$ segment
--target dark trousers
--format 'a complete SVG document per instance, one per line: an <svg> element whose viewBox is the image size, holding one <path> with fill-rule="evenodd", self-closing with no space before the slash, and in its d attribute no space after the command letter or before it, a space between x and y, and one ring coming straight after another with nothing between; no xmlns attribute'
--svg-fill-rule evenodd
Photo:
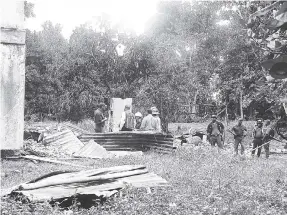
<svg viewBox="0 0 287 215"><path fill-rule="evenodd" d="M210 138L210 140L211 146L215 146L216 143L219 148L223 148L222 140L221 135L215 136L211 135Z"/></svg>
<svg viewBox="0 0 287 215"><path fill-rule="evenodd" d="M96 126L95 131L95 133L103 133L104 131L104 127L98 126Z"/></svg>
<svg viewBox="0 0 287 215"><path fill-rule="evenodd" d="M266 157L267 158L268 158L270 153L269 146L270 144L266 142L268 144L264 145L264 146Z"/></svg>
<svg viewBox="0 0 287 215"><path fill-rule="evenodd" d="M238 149L240 143L241 146L241 155L245 154L244 153L245 148L244 143L244 137L240 136L236 137L233 139L235 140L234 143L234 149L236 156L238 153Z"/></svg>
<svg viewBox="0 0 287 215"><path fill-rule="evenodd" d="M253 144L252 155L256 154L255 153L256 148L258 147L257 152L257 156L260 157L262 147L261 147L263 143L263 141L260 137L260 139L258 138L257 140L257 138L253 140Z"/></svg>
<svg viewBox="0 0 287 215"><path fill-rule="evenodd" d="M122 131L133 131L133 129L126 128L124 125L121 130Z"/></svg>

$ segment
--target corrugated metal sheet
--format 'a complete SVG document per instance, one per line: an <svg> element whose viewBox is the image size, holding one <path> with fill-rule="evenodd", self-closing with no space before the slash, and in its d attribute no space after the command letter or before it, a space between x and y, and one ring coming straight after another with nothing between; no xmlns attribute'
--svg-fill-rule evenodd
<svg viewBox="0 0 287 215"><path fill-rule="evenodd" d="M92 140L91 140L77 152L72 155L75 157L96 158L111 158L125 156L142 156L143 152L141 151L108 151L102 146L98 144Z"/></svg>
<svg viewBox="0 0 287 215"><path fill-rule="evenodd" d="M124 188L126 183L127 183L135 187L144 187L167 186L167 181L161 177L153 173L149 173L145 166L139 165L128 165L124 166L120 166L107 168L96 169L74 172L54 172L36 179L30 182L18 186L11 194L21 194L27 197L31 201L61 200L61 199L75 196L92 194L98 197L104 196L107 197L112 195L122 188Z"/></svg>
<svg viewBox="0 0 287 215"><path fill-rule="evenodd" d="M71 155L76 152L80 150L84 145L73 133L72 131L68 130L64 130L64 131L49 135L45 137L43 141L46 146L47 144L47 147L51 147L55 148L60 151L65 152L65 154L67 154Z"/></svg>
<svg viewBox="0 0 287 215"><path fill-rule="evenodd" d="M101 145L109 151L146 151L152 149L164 153L168 153L173 151L173 136L169 135L159 134L148 132L117 132L115 133L96 133L84 134L78 137L80 140L85 143L92 139L97 143Z"/></svg>
<svg viewBox="0 0 287 215"><path fill-rule="evenodd" d="M96 143L92 140L91 139L88 143L83 146L80 150L73 154L74 157L78 157L95 158L105 158L112 157L112 153L111 155L105 148L100 145Z"/></svg>

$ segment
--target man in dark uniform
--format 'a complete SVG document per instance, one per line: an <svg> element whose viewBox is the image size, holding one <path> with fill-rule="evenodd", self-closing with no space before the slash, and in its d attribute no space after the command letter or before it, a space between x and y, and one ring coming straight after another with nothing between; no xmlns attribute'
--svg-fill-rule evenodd
<svg viewBox="0 0 287 215"><path fill-rule="evenodd" d="M217 117L216 115L212 115L212 122L208 125L207 130L207 136L212 146L215 146L216 143L219 148L223 148L222 137L224 130L224 126L221 122L217 121Z"/></svg>
<svg viewBox="0 0 287 215"><path fill-rule="evenodd" d="M274 137L275 132L270 120L267 120L265 124L264 133L263 142L265 151L265 155L268 160L270 152L269 148L269 144L270 146L269 142L274 138L271 137Z"/></svg>
<svg viewBox="0 0 287 215"><path fill-rule="evenodd" d="M263 131L263 124L262 120L257 120L257 124L254 129L252 135L254 139L253 138L253 143L252 156L256 155L255 154L256 148L257 150L257 156L260 157L261 151L261 147L263 143L264 132Z"/></svg>
<svg viewBox="0 0 287 215"><path fill-rule="evenodd" d="M247 131L246 127L242 124L243 120L243 118L240 118L237 125L235 125L232 129L232 130L234 133L234 147L235 155L238 155L238 151L239 143L241 146L241 155L245 154L244 153L245 148L244 145L244 139L247 133Z"/></svg>
<svg viewBox="0 0 287 215"><path fill-rule="evenodd" d="M94 113L95 130L96 133L103 133L104 128L105 124L105 122L107 119L108 118L104 117L103 113L106 109L107 107L104 103L100 103L98 106L98 108Z"/></svg>

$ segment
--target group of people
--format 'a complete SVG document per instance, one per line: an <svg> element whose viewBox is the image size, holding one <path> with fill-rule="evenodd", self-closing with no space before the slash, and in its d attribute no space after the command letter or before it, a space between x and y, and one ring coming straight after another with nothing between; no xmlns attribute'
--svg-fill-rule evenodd
<svg viewBox="0 0 287 215"><path fill-rule="evenodd" d="M262 145L265 150L266 158L270 157L269 156L269 143L274 135L274 130L272 129L270 120L266 120L265 126L263 126L263 120L257 120L256 124L252 132L253 141L252 156L254 156L257 149L257 156L260 157L261 153ZM208 125L207 130L207 138L212 146L216 145L220 148L223 148L223 142L224 126L221 122L217 121L217 116L212 114L212 122ZM243 120L241 117L236 125L232 127L232 128L229 132L233 134L234 138L234 151L235 155L238 155L238 150L240 144L241 147L241 155L245 153L246 143L245 138L247 134L247 128L243 124Z"/></svg>
<svg viewBox="0 0 287 215"><path fill-rule="evenodd" d="M161 121L159 117L159 112L157 108L156 107L152 107L148 110L147 111L147 116L143 117L143 115L139 112L133 114L131 110L131 105L125 105L124 112L122 113L119 125L119 130L122 131L132 131L136 130L141 131L152 131L160 133L162 130L161 125ZM105 121L106 123L107 119L103 114L107 107L103 102L98 105L98 109L94 112L95 132L98 133L103 133L104 131Z"/></svg>
<svg viewBox="0 0 287 215"><path fill-rule="evenodd" d="M155 107L151 107L148 111L147 109L147 114L144 118L140 112L138 112L134 114L131 112L131 107L130 105L126 105L123 113L122 114L119 127L120 127L120 131L131 131L135 130L142 131L151 131L160 132L162 131L161 126L161 121L159 117L159 112L157 108Z"/></svg>

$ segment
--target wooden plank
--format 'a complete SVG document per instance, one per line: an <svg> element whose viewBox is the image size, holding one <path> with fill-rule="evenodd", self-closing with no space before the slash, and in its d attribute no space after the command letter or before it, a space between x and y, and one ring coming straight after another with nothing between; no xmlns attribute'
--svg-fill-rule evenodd
<svg viewBox="0 0 287 215"><path fill-rule="evenodd" d="M0 42L3 44L10 44L25 45L26 32L25 30L21 30L12 28L1 28L0 35Z"/></svg>
<svg viewBox="0 0 287 215"><path fill-rule="evenodd" d="M66 162L54 160L54 159L39 157L31 155L27 155L25 156L21 156L21 158L23 158L31 160L35 160L47 162L59 164L72 166L77 167L82 167L86 168L88 166L78 165Z"/></svg>
<svg viewBox="0 0 287 215"><path fill-rule="evenodd" d="M24 184L20 185L19 189L21 190L25 190L36 189L43 187L59 185L75 183L82 183L99 180L104 180L121 178L129 176L136 175L145 174L149 172L145 169L141 169L139 170L134 170L123 172L106 174L106 175L95 176L91 176L89 177L85 176L81 177L81 176L74 178L68 178L63 179L59 177L59 179L51 181L48 184L47 182L43 183L41 181L31 184Z"/></svg>

